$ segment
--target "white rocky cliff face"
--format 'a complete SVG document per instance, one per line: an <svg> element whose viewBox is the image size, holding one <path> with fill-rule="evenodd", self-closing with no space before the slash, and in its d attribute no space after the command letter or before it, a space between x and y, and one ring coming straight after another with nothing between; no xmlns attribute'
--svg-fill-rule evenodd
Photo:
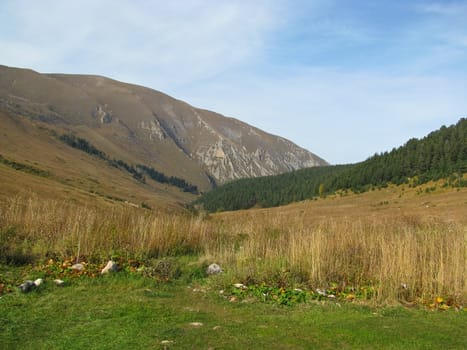
<svg viewBox="0 0 467 350"><path fill-rule="evenodd" d="M164 111L170 112L161 116L165 121L157 122L158 126L165 125L166 129L163 133L172 137L177 145L193 159L197 161L217 183L224 183L234 179L272 175L312 166L327 165L325 161L308 151L283 138L271 135L232 118L228 118L205 111L190 108L189 113L178 115L175 108L164 107Z"/></svg>
<svg viewBox="0 0 467 350"><path fill-rule="evenodd" d="M41 74L33 71L0 66L0 109L4 110L40 123L49 123L62 132L73 133L87 140L110 157L124 160L130 164L145 164L170 176L176 176L196 185L203 190L209 190L213 179L218 185L239 178L273 175L302 168L328 164L323 159L285 139L268 133L233 118L228 118L217 113L197 108L152 89L95 76L56 74Z"/></svg>

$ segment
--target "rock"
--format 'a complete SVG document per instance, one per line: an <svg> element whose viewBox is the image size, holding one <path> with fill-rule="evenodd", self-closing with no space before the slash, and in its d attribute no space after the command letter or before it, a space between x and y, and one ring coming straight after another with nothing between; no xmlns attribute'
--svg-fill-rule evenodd
<svg viewBox="0 0 467 350"><path fill-rule="evenodd" d="M40 279L37 279L33 282L36 287L37 287L43 283L43 279L42 278L38 278Z"/></svg>
<svg viewBox="0 0 467 350"><path fill-rule="evenodd" d="M79 271L83 271L84 269L84 265L80 263L78 263L73 265L72 264L71 269L74 270Z"/></svg>
<svg viewBox="0 0 467 350"><path fill-rule="evenodd" d="M247 288L244 284L240 283L237 283L233 284L234 287L240 289L247 289Z"/></svg>
<svg viewBox="0 0 467 350"><path fill-rule="evenodd" d="M199 322L191 322L189 325L193 327L202 327L203 325L203 323Z"/></svg>
<svg viewBox="0 0 467 350"><path fill-rule="evenodd" d="M54 282L57 286L63 286L65 283L63 280L59 279L55 279Z"/></svg>
<svg viewBox="0 0 467 350"><path fill-rule="evenodd" d="M26 293L31 291L32 289L36 287L35 283L29 279L22 284L18 287L20 288L22 292Z"/></svg>
<svg viewBox="0 0 467 350"><path fill-rule="evenodd" d="M171 345L175 342L171 340L163 340L162 342L161 340L161 345L162 345L164 350L168 350L169 349L169 345Z"/></svg>
<svg viewBox="0 0 467 350"><path fill-rule="evenodd" d="M322 296L326 296L327 294L325 290L317 288L315 291L317 291L315 292Z"/></svg>
<svg viewBox="0 0 467 350"><path fill-rule="evenodd" d="M213 263L214 264L209 265L206 271L207 274L210 275L219 274L223 272L221 267L217 264Z"/></svg>
<svg viewBox="0 0 467 350"><path fill-rule="evenodd" d="M118 266L114 261L110 260L109 260L106 266L102 269L101 274L105 274L111 272L117 272L118 270Z"/></svg>

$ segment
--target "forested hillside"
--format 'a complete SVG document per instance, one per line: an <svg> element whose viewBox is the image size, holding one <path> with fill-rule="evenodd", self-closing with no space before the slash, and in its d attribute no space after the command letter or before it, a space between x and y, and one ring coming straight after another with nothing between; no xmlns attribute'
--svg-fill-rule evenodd
<svg viewBox="0 0 467 350"><path fill-rule="evenodd" d="M272 207L319 196L323 196L340 190L344 191L363 192L375 187L383 187L389 184L400 184L407 183L415 186L432 180L447 179L446 183L453 186L466 186L466 181L461 176L467 172L467 118L462 118L454 125L447 127L443 126L422 139L412 139L402 146L391 151L377 154L360 163L349 165L328 166L315 168L304 169L284 174L253 179L245 179L234 181L210 191L197 200L193 205L201 205L205 210L212 211L247 209L255 206L264 207Z"/></svg>

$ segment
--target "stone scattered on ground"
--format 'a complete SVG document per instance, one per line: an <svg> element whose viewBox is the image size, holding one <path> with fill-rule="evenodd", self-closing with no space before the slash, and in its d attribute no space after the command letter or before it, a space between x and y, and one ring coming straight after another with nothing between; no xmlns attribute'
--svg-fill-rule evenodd
<svg viewBox="0 0 467 350"><path fill-rule="evenodd" d="M168 340L163 340L162 342L161 340L161 345L162 345L164 350L168 350L170 345L171 345L175 342L174 341Z"/></svg>
<svg viewBox="0 0 467 350"><path fill-rule="evenodd" d="M327 294L325 290L324 289L320 289L318 288L314 291L317 291L315 292L322 296L326 296Z"/></svg>
<svg viewBox="0 0 467 350"><path fill-rule="evenodd" d="M243 285L245 284L240 283L236 283L232 285L235 286L233 287L240 289L247 289L247 286Z"/></svg>
<svg viewBox="0 0 467 350"><path fill-rule="evenodd" d="M162 342L161 340L161 345L169 345L174 343L174 341L170 340L163 340Z"/></svg>
<svg viewBox="0 0 467 350"><path fill-rule="evenodd" d="M34 281L34 285L37 287L43 283L43 279L41 278L39 278Z"/></svg>
<svg viewBox="0 0 467 350"><path fill-rule="evenodd" d="M30 280L26 280L24 283L19 286L20 290L25 293L29 292L33 289L39 286L43 283L43 279L41 278L39 278L34 281Z"/></svg>
<svg viewBox="0 0 467 350"><path fill-rule="evenodd" d="M30 292L33 288L37 287L36 286L34 282L30 280L26 280L24 283L19 286L20 290L25 293Z"/></svg>
<svg viewBox="0 0 467 350"><path fill-rule="evenodd" d="M101 274L105 274L111 272L117 272L118 270L118 266L114 261L110 260L109 260L106 266L102 269Z"/></svg>
<svg viewBox="0 0 467 350"><path fill-rule="evenodd" d="M77 263L73 265L72 264L71 269L74 270L79 271L83 271L84 269L84 265L80 263Z"/></svg>
<svg viewBox="0 0 467 350"><path fill-rule="evenodd" d="M223 272L221 267L218 264L214 263L210 265L209 265L206 271L207 274L210 275L219 274Z"/></svg>
<svg viewBox="0 0 467 350"><path fill-rule="evenodd" d="M193 327L202 327L203 325L203 323L199 322L191 322L189 325Z"/></svg>
<svg viewBox="0 0 467 350"><path fill-rule="evenodd" d="M57 286L61 286L65 284L65 281L64 281L60 279L55 279L54 282Z"/></svg>

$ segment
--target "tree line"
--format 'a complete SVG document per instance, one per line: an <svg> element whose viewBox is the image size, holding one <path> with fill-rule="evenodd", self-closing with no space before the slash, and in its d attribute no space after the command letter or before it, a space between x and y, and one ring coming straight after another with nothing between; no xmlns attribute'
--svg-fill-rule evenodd
<svg viewBox="0 0 467 350"><path fill-rule="evenodd" d="M446 179L447 184L453 186L467 186L467 181L462 178L467 171L467 119L461 118L456 124L448 127L444 126L421 139L411 139L402 146L387 152L376 154L364 161L356 164L330 166L309 168L274 176L236 180L214 189L200 197L193 205L200 206L209 211L237 210L255 207L271 207L323 196L340 191L364 192L374 188L386 187L390 184L409 184L414 187L432 180Z"/></svg>
<svg viewBox="0 0 467 350"><path fill-rule="evenodd" d="M160 172L149 166L141 164L131 165L120 159L110 158L107 154L93 146L93 145L86 140L73 134L63 134L58 137L61 141L74 148L87 153L107 162L111 166L119 169L128 173L139 182L146 183L145 175L157 182L171 185L181 189L185 192L189 192L195 194L199 193L197 186L191 184L180 178L172 176L167 176L161 172Z"/></svg>

